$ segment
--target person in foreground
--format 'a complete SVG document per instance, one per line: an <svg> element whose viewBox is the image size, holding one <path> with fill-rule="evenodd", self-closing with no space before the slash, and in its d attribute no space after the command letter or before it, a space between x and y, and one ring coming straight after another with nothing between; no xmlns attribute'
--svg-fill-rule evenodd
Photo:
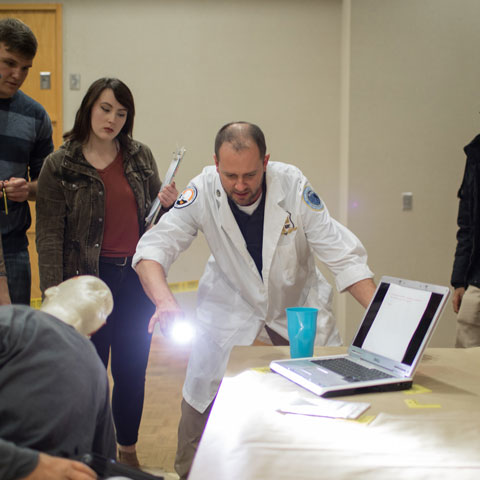
<svg viewBox="0 0 480 480"><path fill-rule="evenodd" d="M166 273L180 252L188 248L199 230L203 232L212 252L199 285L196 330L189 361L183 392L182 410L175 467L181 479L186 478L233 346L252 344L256 338L276 344L287 344L286 307L309 306L318 308L317 344L338 346L341 342L331 310L331 288L315 265L315 256L325 264L335 276L338 290L350 292L363 306L367 306L375 290L372 273L368 267L366 251L354 234L331 218L324 204L300 170L294 166L269 160L263 133L258 126L245 122L234 122L221 128L215 139L215 166L206 167L179 197L174 206L139 242L133 263L146 292L155 304L156 310L150 322L150 332L158 322L163 332L167 332L176 316L182 313L166 282Z"/></svg>
<svg viewBox="0 0 480 480"><path fill-rule="evenodd" d="M115 439L109 401L108 378L104 367L87 335L92 334L104 324L113 307L111 292L103 281L91 275L73 278L47 290L41 311L20 305L0 306L0 450L0 479L5 480L26 479L79 480L96 478L96 474L85 465L72 459L86 453L94 452L115 459Z"/></svg>
<svg viewBox="0 0 480 480"><path fill-rule="evenodd" d="M136 447L144 400L145 378L151 340L147 325L155 308L145 294L136 273L131 269L131 261L138 241L145 228L145 218L153 201L158 193L163 207L172 206L178 194L174 185L167 185L159 195L161 185L155 160L149 147L132 139L135 111L133 95L130 90L122 81L112 78L100 78L89 87L78 110L72 130L64 134L65 144L45 160L38 182L36 238L39 261L40 287L42 291L78 274L98 275L111 288L115 306L104 327L91 338L106 368L111 354L111 370L114 383L112 395L112 408L119 448L119 461L135 467L139 466Z"/></svg>

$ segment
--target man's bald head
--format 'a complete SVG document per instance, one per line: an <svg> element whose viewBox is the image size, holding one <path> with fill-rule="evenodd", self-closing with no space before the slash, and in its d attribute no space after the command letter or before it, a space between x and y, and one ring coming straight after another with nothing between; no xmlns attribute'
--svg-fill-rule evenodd
<svg viewBox="0 0 480 480"><path fill-rule="evenodd" d="M257 146L260 154L260 158L263 159L266 153L266 144L264 135L261 129L256 125L248 122L240 121L238 122L232 122L225 125L218 132L215 139L215 154L218 161L220 161L219 150L224 143L229 143L237 152L251 147L252 142Z"/></svg>

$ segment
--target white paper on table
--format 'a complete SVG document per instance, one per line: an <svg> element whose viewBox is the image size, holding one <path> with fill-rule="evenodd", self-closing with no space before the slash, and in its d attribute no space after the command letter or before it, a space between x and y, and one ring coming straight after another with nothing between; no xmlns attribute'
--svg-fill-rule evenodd
<svg viewBox="0 0 480 480"><path fill-rule="evenodd" d="M313 399L307 400L298 395L291 398L289 402L277 408L277 411L284 413L334 418L351 419L356 419L370 407L370 403L356 402L349 402L325 399Z"/></svg>

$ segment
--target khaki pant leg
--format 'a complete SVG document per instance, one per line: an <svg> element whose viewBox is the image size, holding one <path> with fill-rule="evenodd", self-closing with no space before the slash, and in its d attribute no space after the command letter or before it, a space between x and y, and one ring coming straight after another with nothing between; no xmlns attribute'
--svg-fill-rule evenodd
<svg viewBox="0 0 480 480"><path fill-rule="evenodd" d="M469 285L462 299L461 305L457 317L457 329L456 342L455 346L458 348L464 348L480 346L480 288Z"/></svg>
<svg viewBox="0 0 480 480"><path fill-rule="evenodd" d="M182 398L181 411L181 417L178 430L178 443L174 467L181 480L186 480L192 465L195 454L209 416L213 403L213 401L202 414L192 407Z"/></svg>

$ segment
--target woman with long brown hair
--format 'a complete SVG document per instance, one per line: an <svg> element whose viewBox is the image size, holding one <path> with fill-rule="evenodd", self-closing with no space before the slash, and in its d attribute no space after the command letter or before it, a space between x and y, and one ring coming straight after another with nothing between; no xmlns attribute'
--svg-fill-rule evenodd
<svg viewBox="0 0 480 480"><path fill-rule="evenodd" d="M90 86L76 115L74 127L64 135L65 142L59 150L47 157L38 180L36 238L39 257L40 283L42 292L49 287L75 275L88 274L98 276L110 287L114 300L114 309L105 326L92 336L92 341L106 367L110 356L113 381L112 408L116 430L120 461L137 467L136 445L143 406L145 377L151 338L147 330L148 323L154 311L154 307L145 294L131 263L137 243L145 228L144 220L161 187L156 164L150 149L132 138L135 110L133 97L128 87L118 79L101 78ZM174 183L166 186L159 195L162 205L167 208L174 204L177 194Z"/></svg>

